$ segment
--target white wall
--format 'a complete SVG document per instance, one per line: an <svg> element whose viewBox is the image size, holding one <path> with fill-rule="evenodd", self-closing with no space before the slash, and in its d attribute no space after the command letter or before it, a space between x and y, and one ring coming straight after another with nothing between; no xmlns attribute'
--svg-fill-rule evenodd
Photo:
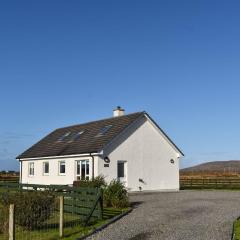
<svg viewBox="0 0 240 240"><path fill-rule="evenodd" d="M127 161L127 187L132 191L139 191L139 186L141 186L143 190L179 190L179 158L178 160L179 153L174 149L151 123L145 117L139 121L136 127L131 129L121 137L104 152L108 156L111 161L109 167L104 167L104 161L100 157L99 162L98 172L104 174L108 182L117 177L117 161L120 160ZM176 162L174 164L170 163L171 158ZM139 182L139 178L143 179L144 183ZM116 147L119 143L120 145Z"/></svg>
<svg viewBox="0 0 240 240"><path fill-rule="evenodd" d="M84 157L74 157L58 158L44 159L30 160L26 160L22 161L22 183L35 184L42 184L47 185L52 184L61 185L69 185L73 184L73 181L76 180L76 161L79 160L89 160L90 168L90 178L92 177L91 172L92 174L92 157L86 156L82 156ZM59 161L65 161L66 174L64 175L59 175ZM43 162L45 162L48 161L49 163L49 176L43 175ZM30 162L34 162L34 176L29 176L28 173L28 163ZM94 166L96 172L97 170L97 160L93 160L96 164Z"/></svg>
<svg viewBox="0 0 240 240"><path fill-rule="evenodd" d="M119 136L117 140L116 140L104 150L104 156L108 156L111 162L110 161L109 167L104 167L103 157L94 156L94 175L96 176L101 174L106 177L107 182L117 178L117 161L127 161L127 186L130 191L139 191L139 186L141 186L143 190L179 190L179 154L169 143L156 127L154 127L150 121L143 117L135 126ZM22 161L22 183L37 184L72 184L75 179L76 181L76 160L81 160L88 159L90 162L90 173L92 169L92 157L88 156L82 156L80 157L72 157L30 160ZM63 176L58 174L58 161L66 160L66 174ZM28 162L34 162L35 172L34 176L28 176ZM43 162L49 161L49 176L43 175ZM171 158L175 161L174 164L170 163ZM139 178L143 179L144 183L139 182Z"/></svg>

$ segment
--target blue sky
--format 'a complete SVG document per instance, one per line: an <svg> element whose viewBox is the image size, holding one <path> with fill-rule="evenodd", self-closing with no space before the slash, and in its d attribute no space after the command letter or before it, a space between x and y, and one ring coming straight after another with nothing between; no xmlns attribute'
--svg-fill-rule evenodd
<svg viewBox="0 0 240 240"><path fill-rule="evenodd" d="M182 162L182 167L197 164L204 161L240 159L239 137L240 131L240 93L240 28L239 1L177 1L59 1L1 1L0 6L0 120L0 169L19 169L15 159L17 155L54 129L64 126L108 117L112 115L112 109L118 105L123 106L128 113L145 110L154 118L184 152L186 156Z"/></svg>

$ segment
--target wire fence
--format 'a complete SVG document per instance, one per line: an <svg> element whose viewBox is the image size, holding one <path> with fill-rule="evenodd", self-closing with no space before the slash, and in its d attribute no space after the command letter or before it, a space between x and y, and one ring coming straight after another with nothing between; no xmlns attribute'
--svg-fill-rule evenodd
<svg viewBox="0 0 240 240"><path fill-rule="evenodd" d="M103 214L102 201L102 192L100 189L90 188L78 188L63 186L26 185L8 184L0 183L0 240L33 240L52 240L70 236L84 230L87 225L102 219Z"/></svg>
<svg viewBox="0 0 240 240"><path fill-rule="evenodd" d="M233 178L229 177L223 178L219 178L213 177L215 178L208 178L205 177L201 178L181 178L180 181L180 188L183 189L240 189L240 178Z"/></svg>
<svg viewBox="0 0 240 240"><path fill-rule="evenodd" d="M7 209L0 205L0 239L7 240L8 238L9 221L9 214L8 209Z"/></svg>
<svg viewBox="0 0 240 240"><path fill-rule="evenodd" d="M6 175L0 175L0 182L9 182L18 183L19 181L19 176L8 175L4 174Z"/></svg>

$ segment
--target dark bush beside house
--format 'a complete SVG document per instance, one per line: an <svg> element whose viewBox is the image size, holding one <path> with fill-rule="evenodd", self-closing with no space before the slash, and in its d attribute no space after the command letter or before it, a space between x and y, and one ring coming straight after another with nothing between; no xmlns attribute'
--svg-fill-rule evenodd
<svg viewBox="0 0 240 240"><path fill-rule="evenodd" d="M127 207L129 206L129 202L126 188L125 187L122 183L116 180L112 180L108 186L104 189L104 204L106 207L123 208Z"/></svg>
<svg viewBox="0 0 240 240"><path fill-rule="evenodd" d="M52 192L42 191L36 192L23 192L9 193L5 193L1 198L1 203L7 210L10 204L15 204L15 223L23 227L28 230L41 227L47 219L48 220L51 214L54 210L55 204L55 197Z"/></svg>
<svg viewBox="0 0 240 240"><path fill-rule="evenodd" d="M127 191L125 187L122 183L117 180L115 180L111 181L109 185L106 183L104 175L100 175L91 180L86 180L76 181L72 184L76 187L90 187L101 188L103 189L104 197L104 205L105 207L124 208L129 206Z"/></svg>
<svg viewBox="0 0 240 240"><path fill-rule="evenodd" d="M91 180L84 180L74 181L73 186L76 187L87 187L102 188L106 187L105 177L101 175L98 176Z"/></svg>
<svg viewBox="0 0 240 240"><path fill-rule="evenodd" d="M8 231L8 217L9 211L8 213L8 208L4 207L5 206L0 206L0 234L4 233Z"/></svg>

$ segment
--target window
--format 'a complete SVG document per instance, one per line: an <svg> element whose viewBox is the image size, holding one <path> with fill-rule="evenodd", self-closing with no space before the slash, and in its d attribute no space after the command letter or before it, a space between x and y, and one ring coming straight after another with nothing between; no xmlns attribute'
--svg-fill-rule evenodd
<svg viewBox="0 0 240 240"><path fill-rule="evenodd" d="M62 141L66 139L71 133L72 132L68 132L64 134L60 137L59 137L58 141Z"/></svg>
<svg viewBox="0 0 240 240"><path fill-rule="evenodd" d="M66 171L65 166L65 161L60 161L59 164L59 175L65 175Z"/></svg>
<svg viewBox="0 0 240 240"><path fill-rule="evenodd" d="M103 136L112 126L113 125L108 125L104 127L103 127L96 136L97 137Z"/></svg>
<svg viewBox="0 0 240 240"><path fill-rule="evenodd" d="M43 175L49 175L49 162L43 162Z"/></svg>
<svg viewBox="0 0 240 240"><path fill-rule="evenodd" d="M118 173L117 171L117 177L120 178L124 178L124 174L125 176L124 171L124 162L118 162L117 169Z"/></svg>
<svg viewBox="0 0 240 240"><path fill-rule="evenodd" d="M90 178L89 164L89 160L79 160L81 161L76 161L76 170L77 170L76 172L77 180L89 180Z"/></svg>
<svg viewBox="0 0 240 240"><path fill-rule="evenodd" d="M80 137L84 132L85 131L80 131L78 132L73 134L70 140L70 141L74 141L80 138Z"/></svg>
<svg viewBox="0 0 240 240"><path fill-rule="evenodd" d="M29 165L29 176L34 176L34 162L30 162Z"/></svg>

